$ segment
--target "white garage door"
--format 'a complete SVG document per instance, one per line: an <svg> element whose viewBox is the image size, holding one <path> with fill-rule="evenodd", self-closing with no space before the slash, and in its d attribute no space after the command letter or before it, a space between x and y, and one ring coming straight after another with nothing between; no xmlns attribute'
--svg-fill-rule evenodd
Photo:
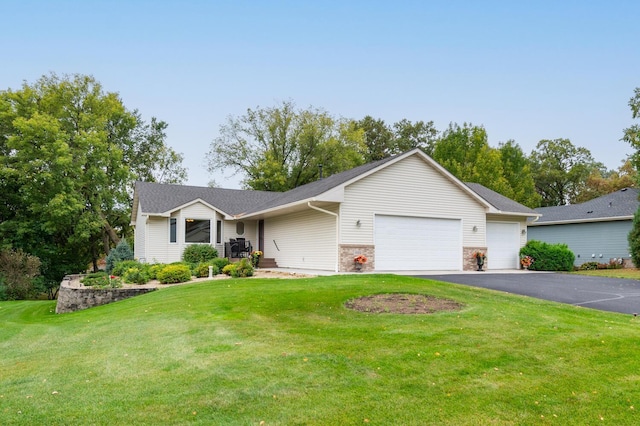
<svg viewBox="0 0 640 426"><path fill-rule="evenodd" d="M520 238L519 233L520 231L518 223L509 223L487 222L487 252L488 257L487 262L490 269L517 269L519 264L519 260Z"/></svg>
<svg viewBox="0 0 640 426"><path fill-rule="evenodd" d="M462 270L461 219L443 219L376 215L375 226L375 260L376 270L386 271L399 270Z"/></svg>

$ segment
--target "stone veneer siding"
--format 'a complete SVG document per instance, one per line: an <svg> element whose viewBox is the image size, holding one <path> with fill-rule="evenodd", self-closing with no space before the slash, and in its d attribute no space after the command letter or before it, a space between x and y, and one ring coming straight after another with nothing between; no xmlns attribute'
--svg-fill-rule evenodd
<svg viewBox="0 0 640 426"><path fill-rule="evenodd" d="M345 244L341 244L339 248L339 257L340 261L339 266L339 272L356 272L354 258L361 254L367 258L367 262L362 265L362 272L371 272L375 270L375 245Z"/></svg>
<svg viewBox="0 0 640 426"><path fill-rule="evenodd" d="M475 271L478 269L477 262L472 256L475 251L481 251L485 253L486 257L485 262L483 266L483 270L487 270L489 263L489 255L486 247L463 247L463 271Z"/></svg>
<svg viewBox="0 0 640 426"><path fill-rule="evenodd" d="M56 314L72 312L106 304L129 298L150 292L156 290L155 288L118 288L96 289L89 287L84 287L79 283L80 275L65 276L60 286L56 308ZM79 286L72 286L72 282L77 282Z"/></svg>

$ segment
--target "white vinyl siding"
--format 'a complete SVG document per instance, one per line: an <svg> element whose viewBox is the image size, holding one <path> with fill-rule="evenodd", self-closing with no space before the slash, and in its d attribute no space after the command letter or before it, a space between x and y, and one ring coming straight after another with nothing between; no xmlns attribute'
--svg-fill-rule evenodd
<svg viewBox="0 0 640 426"><path fill-rule="evenodd" d="M411 156L354 183L345 188L345 199L341 208L341 244L374 244L374 223L375 215L388 215L442 218L453 218L461 220L463 246L486 246L485 234L486 220L485 208L468 193L464 191L417 156ZM473 226L477 226L477 231L473 231Z"/></svg>
<svg viewBox="0 0 640 426"><path fill-rule="evenodd" d="M401 270L458 270L462 269L461 220L449 219L376 215L375 224L375 260L376 270L386 271Z"/></svg>
<svg viewBox="0 0 640 426"><path fill-rule="evenodd" d="M520 224L516 222L487 222L487 253L489 269L515 269L519 268L520 231Z"/></svg>
<svg viewBox="0 0 640 426"><path fill-rule="evenodd" d="M265 251L264 256L268 258L274 258L280 267L326 270L335 270L337 263L336 220L335 216L313 210L308 210L295 213L265 219ZM324 208L337 213L337 208L332 209Z"/></svg>

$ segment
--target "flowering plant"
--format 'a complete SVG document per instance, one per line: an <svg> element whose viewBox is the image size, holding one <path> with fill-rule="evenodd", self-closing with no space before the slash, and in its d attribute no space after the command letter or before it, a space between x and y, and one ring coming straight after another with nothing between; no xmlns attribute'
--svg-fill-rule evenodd
<svg viewBox="0 0 640 426"><path fill-rule="evenodd" d="M481 251L476 251L472 253L472 258L476 259L481 258L481 259L485 259L486 257L485 253Z"/></svg>
<svg viewBox="0 0 640 426"><path fill-rule="evenodd" d="M528 268L534 261L535 260L531 257L527 255L521 257L520 262L523 268Z"/></svg>
<svg viewBox="0 0 640 426"><path fill-rule="evenodd" d="M263 252L259 250L256 250L251 252L251 256L262 256L263 254Z"/></svg>
<svg viewBox="0 0 640 426"><path fill-rule="evenodd" d="M358 255L354 258L354 262L357 263L363 264L367 262L367 257L361 254L359 255Z"/></svg>
<svg viewBox="0 0 640 426"><path fill-rule="evenodd" d="M260 259L260 258L263 254L263 252L259 250L255 250L250 253L251 262L253 267L257 267L259 263Z"/></svg>

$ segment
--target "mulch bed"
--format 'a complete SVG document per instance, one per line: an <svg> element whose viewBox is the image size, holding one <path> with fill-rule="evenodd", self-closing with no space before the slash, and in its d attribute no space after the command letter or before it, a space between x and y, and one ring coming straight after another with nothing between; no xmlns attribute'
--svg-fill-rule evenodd
<svg viewBox="0 0 640 426"><path fill-rule="evenodd" d="M429 314L444 311L456 311L462 309L462 304L453 300L438 298L433 296L417 294L379 294L375 295L365 296L347 301L345 304L346 308L362 312L370 313L415 314Z"/></svg>

